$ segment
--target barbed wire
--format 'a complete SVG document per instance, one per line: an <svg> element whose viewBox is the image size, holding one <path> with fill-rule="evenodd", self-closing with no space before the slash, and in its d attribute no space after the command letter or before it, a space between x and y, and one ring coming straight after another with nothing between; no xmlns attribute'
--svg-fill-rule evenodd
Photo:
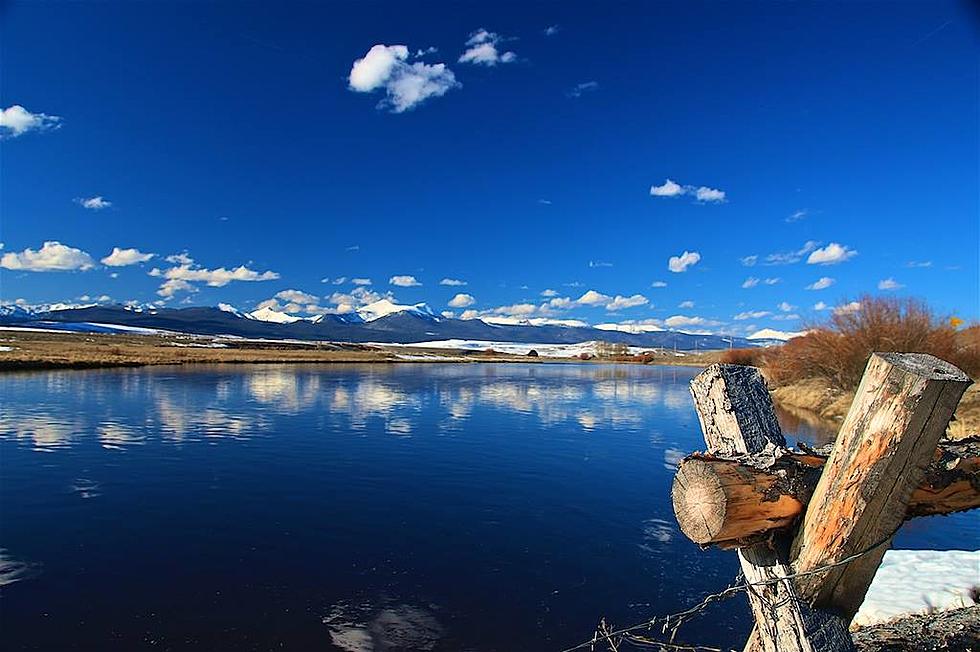
<svg viewBox="0 0 980 652"><path fill-rule="evenodd" d="M614 652L618 652L618 646L624 641L639 647L646 647L665 651L688 652L726 652L723 649L675 642L677 631L686 622L698 615L713 603L727 599L743 591L747 592L754 588L775 585L792 579L819 574L851 563L891 541L892 535L860 551L845 557L840 560L805 571L787 574L776 578L752 582L739 582L744 577L740 570L733 583L724 590L708 595L699 603L686 610L664 616L659 616L634 625L617 629L610 629L603 616L591 640L562 650L561 652L573 652L587 648L594 652L598 643L607 643ZM661 633L666 634L668 629L672 632L668 641L659 641L639 636L636 632L653 629L658 623L662 623Z"/></svg>

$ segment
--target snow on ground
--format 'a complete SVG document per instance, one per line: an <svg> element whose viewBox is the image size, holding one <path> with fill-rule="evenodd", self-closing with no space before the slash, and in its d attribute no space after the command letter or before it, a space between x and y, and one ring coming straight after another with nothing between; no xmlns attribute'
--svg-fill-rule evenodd
<svg viewBox="0 0 980 652"><path fill-rule="evenodd" d="M902 615L918 614L967 606L975 604L969 596L970 590L980 586L980 551L888 550L867 593L865 600L853 621L853 625L861 626L888 621Z"/></svg>
<svg viewBox="0 0 980 652"><path fill-rule="evenodd" d="M531 350L535 350L540 356L561 358L576 357L583 353L594 355L597 342L593 341L569 344L521 343L475 340L450 339L436 341L402 344L386 344L376 343L375 346L466 350L467 351L483 351L490 349L500 353L516 355L527 355ZM636 354L652 350L654 347L629 347L629 354Z"/></svg>
<svg viewBox="0 0 980 652"><path fill-rule="evenodd" d="M171 331L113 324L90 322L36 322L37 326L32 325L0 326L0 331L33 332L58 333L72 332L89 333L127 333L147 335L176 334Z"/></svg>
<svg viewBox="0 0 980 652"><path fill-rule="evenodd" d="M14 347L8 346L0 346L0 352L9 352L14 350Z"/></svg>

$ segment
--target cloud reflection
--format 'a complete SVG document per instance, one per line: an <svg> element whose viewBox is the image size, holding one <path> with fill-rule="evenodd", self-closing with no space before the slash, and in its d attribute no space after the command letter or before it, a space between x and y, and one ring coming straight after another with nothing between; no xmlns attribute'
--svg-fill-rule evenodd
<svg viewBox="0 0 980 652"><path fill-rule="evenodd" d="M439 432L460 432L480 412L504 412L548 426L567 425L571 432L638 431L648 429L652 418L666 410L688 410L691 404L686 385L692 373L653 367L602 365L489 365L432 364L428 365L339 365L326 368L291 365L127 370L74 376L59 372L4 380L12 408L0 412L0 437L27 442L37 451L52 451L92 441L108 450L124 450L153 441L178 444L217 438L246 438L284 432L279 420L301 417L314 420L303 425L307 434L322 430L361 433L381 432L397 436L425 434L425 424Z"/></svg>
<svg viewBox="0 0 980 652"><path fill-rule="evenodd" d="M409 604L396 604L376 607L367 603L355 605L340 603L333 607L328 615L323 618L323 623L328 626L331 642L346 652L378 652L398 650L430 651L435 649L444 634L444 628L430 609Z"/></svg>

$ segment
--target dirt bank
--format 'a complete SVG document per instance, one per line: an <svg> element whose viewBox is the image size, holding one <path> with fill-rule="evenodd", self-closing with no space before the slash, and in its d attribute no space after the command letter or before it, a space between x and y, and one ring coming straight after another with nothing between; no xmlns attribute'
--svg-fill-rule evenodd
<svg viewBox="0 0 980 652"><path fill-rule="evenodd" d="M809 379L800 382L775 388L772 393L775 402L781 405L810 412L825 420L838 422L844 418L854 397L854 392L844 392L831 387L825 380ZM955 419L950 425L946 435L951 438L960 438L972 435L980 434L980 384L974 384L966 392L955 414Z"/></svg>

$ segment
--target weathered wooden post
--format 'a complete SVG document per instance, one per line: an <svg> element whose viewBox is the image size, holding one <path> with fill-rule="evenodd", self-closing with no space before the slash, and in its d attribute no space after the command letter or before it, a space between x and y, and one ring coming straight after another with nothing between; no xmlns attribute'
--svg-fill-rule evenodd
<svg viewBox="0 0 980 652"><path fill-rule="evenodd" d="M807 572L834 563L852 555L875 548L849 564L799 578L796 583L802 593L815 604L842 614L849 621L857 612L892 537L905 518L911 496L919 484L957 406L971 379L955 366L928 354L875 353L871 356L865 374L812 497L793 546L794 566L797 572Z"/></svg>
<svg viewBox="0 0 980 652"><path fill-rule="evenodd" d="M953 365L926 354L873 354L855 399L828 458L815 451L787 451L764 381L756 368L714 364L692 381L691 390L709 453L689 456L679 465L671 495L681 531L699 543L737 547L756 625L745 650L828 652L854 649L846 627L861 603L891 538L904 519L923 514L949 513L980 506L980 440L936 446L971 380ZM805 516L796 533L792 530L802 512Z"/></svg>
<svg viewBox="0 0 980 652"><path fill-rule="evenodd" d="M798 595L795 585L786 577L792 574L786 551L788 541L780 541L775 546L761 543L738 549L739 561L747 583L760 585L749 590L749 599L756 625L745 651L784 652L842 652L854 649L845 621L833 615L811 609ZM766 459L775 460L785 452L785 444L764 379L756 368L734 365L712 365L691 382L691 391L709 452L754 457L764 464ZM710 518L711 498L706 494L703 501L690 501L691 510L678 513L678 520L693 521ZM676 513L678 508L677 495L698 488L697 478L680 475L676 477L672 492Z"/></svg>

